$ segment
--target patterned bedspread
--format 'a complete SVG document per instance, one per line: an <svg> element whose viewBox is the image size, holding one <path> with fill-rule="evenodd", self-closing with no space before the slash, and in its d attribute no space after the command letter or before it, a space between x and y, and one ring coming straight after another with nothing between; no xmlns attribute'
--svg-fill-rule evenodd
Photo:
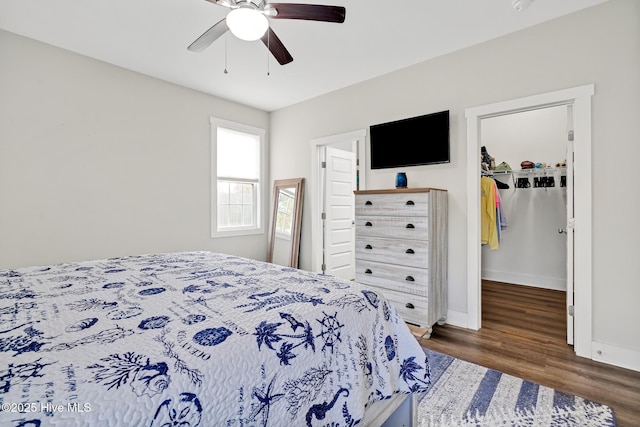
<svg viewBox="0 0 640 427"><path fill-rule="evenodd" d="M125 257L104 260L0 271L0 425L5 426L288 426L346 426L358 424L368 404L400 393L423 392L431 382L425 354L389 302L357 283L238 257L208 252L188 252Z"/></svg>

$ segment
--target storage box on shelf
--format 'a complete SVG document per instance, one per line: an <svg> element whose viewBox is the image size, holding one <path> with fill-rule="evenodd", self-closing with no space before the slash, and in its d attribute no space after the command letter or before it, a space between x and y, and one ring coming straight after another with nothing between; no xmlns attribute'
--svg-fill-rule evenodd
<svg viewBox="0 0 640 427"><path fill-rule="evenodd" d="M392 302L405 321L428 329L424 337L428 338L435 323L443 324L446 318L447 304L447 190L427 188L404 188L392 190L367 190L355 192L356 228L356 281L374 287Z"/></svg>

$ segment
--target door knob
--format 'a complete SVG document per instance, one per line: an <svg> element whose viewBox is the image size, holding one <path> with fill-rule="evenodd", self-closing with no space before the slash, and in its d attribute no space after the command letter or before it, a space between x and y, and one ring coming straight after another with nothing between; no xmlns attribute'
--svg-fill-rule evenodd
<svg viewBox="0 0 640 427"><path fill-rule="evenodd" d="M565 229L558 229L558 233L561 234L566 234L567 232L567 230Z"/></svg>

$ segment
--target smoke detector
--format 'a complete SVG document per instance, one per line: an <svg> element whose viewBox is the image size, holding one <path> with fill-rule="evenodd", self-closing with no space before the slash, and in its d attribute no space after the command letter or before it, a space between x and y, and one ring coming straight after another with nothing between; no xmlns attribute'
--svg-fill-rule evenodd
<svg viewBox="0 0 640 427"><path fill-rule="evenodd" d="M533 0L512 0L512 7L518 12L520 12L528 8Z"/></svg>

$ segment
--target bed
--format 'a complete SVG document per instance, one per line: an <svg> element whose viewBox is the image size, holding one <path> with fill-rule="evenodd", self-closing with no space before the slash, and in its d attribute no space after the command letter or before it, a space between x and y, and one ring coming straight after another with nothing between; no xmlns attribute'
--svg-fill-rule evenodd
<svg viewBox="0 0 640 427"><path fill-rule="evenodd" d="M115 425L158 426L340 426L376 424L406 398L426 391L430 383L429 366L424 353L394 308L381 296L358 283L229 255L203 251L153 254L0 271L0 426L111 426Z"/></svg>

